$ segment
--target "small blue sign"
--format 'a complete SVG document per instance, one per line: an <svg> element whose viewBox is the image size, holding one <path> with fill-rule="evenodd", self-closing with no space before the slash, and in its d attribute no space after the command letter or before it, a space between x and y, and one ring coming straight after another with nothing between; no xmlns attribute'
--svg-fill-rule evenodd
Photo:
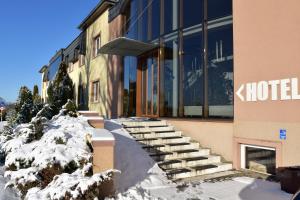
<svg viewBox="0 0 300 200"><path fill-rule="evenodd" d="M287 133L286 129L280 129L280 139L282 140L286 140L287 136L286 131Z"/></svg>

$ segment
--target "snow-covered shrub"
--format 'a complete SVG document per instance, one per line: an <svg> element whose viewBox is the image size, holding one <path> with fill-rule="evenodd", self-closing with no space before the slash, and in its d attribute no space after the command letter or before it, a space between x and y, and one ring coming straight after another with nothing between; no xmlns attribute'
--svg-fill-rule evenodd
<svg viewBox="0 0 300 200"><path fill-rule="evenodd" d="M33 118L31 122L27 124L22 124L16 127L13 132L14 138L6 142L3 146L3 148L6 154L5 165L8 171L5 174L9 181L7 186L13 187L19 190L22 195L26 195L27 190L33 187L45 188L52 181L55 176L63 173L67 173L71 174L79 169L85 172L83 176L91 175L92 158L92 154L86 143L86 134L91 134L92 129L82 117L75 118L61 114L49 121L42 117L38 118Z"/></svg>
<svg viewBox="0 0 300 200"><path fill-rule="evenodd" d="M37 118L43 117L48 119L49 120L53 118L51 117L53 117L55 113L49 104L45 104L43 107L36 115Z"/></svg>
<svg viewBox="0 0 300 200"><path fill-rule="evenodd" d="M77 109L75 103L69 99L66 104L62 107L65 111L65 114L67 114L72 117L77 117Z"/></svg>
<svg viewBox="0 0 300 200"><path fill-rule="evenodd" d="M112 179L114 174L119 172L114 170L110 170L102 173L93 175L94 176L88 177L83 175L82 170L77 170L71 174L65 173L55 176L52 181L48 186L43 189L36 187L29 190L25 198L25 199L36 200L45 199L54 200L58 199L87 200L94 200L100 197L104 197L103 192L106 186L112 183Z"/></svg>

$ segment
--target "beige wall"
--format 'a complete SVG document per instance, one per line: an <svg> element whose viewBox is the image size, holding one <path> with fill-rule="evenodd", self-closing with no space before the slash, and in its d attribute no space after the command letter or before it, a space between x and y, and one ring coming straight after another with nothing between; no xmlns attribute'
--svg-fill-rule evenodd
<svg viewBox="0 0 300 200"><path fill-rule="evenodd" d="M300 14L299 10L300 6L300 0L283 1L279 0L255 0L247 1L233 0L234 50L234 82L236 91L244 83L290 78L296 77L300 79ZM279 101L273 101L269 100L261 102L243 102L235 95L234 114L234 137L264 141L268 141L281 144L282 148L282 165L300 165L300 150L299 146L300 136L300 100ZM279 129L287 129L287 140L279 140Z"/></svg>
<svg viewBox="0 0 300 200"><path fill-rule="evenodd" d="M89 76L87 81L89 85L89 110L95 111L99 112L100 115L107 116L108 112L107 111L107 68L108 62L107 55L101 54L95 57L93 55L93 45L94 47L93 41L96 36L100 35L101 39L101 45L103 45L109 41L109 35L108 12L108 8L87 28L86 32L87 36L86 37L87 41L86 62L86 72ZM100 101L95 103L91 101L91 86L92 82L97 80L101 81L100 82Z"/></svg>
<svg viewBox="0 0 300 200"><path fill-rule="evenodd" d="M166 119L170 124L174 126L177 130L182 131L185 136L190 136L194 140L198 141L201 147L210 148L212 153L221 155L228 161L232 161L233 157L233 122L215 121L208 121L188 119L182 120L184 119Z"/></svg>

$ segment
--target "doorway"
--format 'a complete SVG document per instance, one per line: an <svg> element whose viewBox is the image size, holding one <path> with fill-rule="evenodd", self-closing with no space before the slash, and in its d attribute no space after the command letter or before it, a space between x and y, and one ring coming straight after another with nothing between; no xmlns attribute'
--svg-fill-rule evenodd
<svg viewBox="0 0 300 200"><path fill-rule="evenodd" d="M159 65L158 52L157 50L142 56L139 59L138 81L137 85L139 94L137 96L137 102L141 102L140 103L136 105L138 106L137 110L139 111L140 115L141 116L146 117L150 117L155 118L159 117Z"/></svg>

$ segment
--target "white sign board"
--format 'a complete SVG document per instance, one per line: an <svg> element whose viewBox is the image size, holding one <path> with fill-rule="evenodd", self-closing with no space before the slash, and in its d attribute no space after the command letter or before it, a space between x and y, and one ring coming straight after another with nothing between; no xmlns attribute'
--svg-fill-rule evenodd
<svg viewBox="0 0 300 200"><path fill-rule="evenodd" d="M287 79L276 80L264 81L254 82L242 84L237 91L236 94L238 96L241 101L251 102L262 101L273 100L271 101L284 100L300 100L300 94L298 78L289 78Z"/></svg>

